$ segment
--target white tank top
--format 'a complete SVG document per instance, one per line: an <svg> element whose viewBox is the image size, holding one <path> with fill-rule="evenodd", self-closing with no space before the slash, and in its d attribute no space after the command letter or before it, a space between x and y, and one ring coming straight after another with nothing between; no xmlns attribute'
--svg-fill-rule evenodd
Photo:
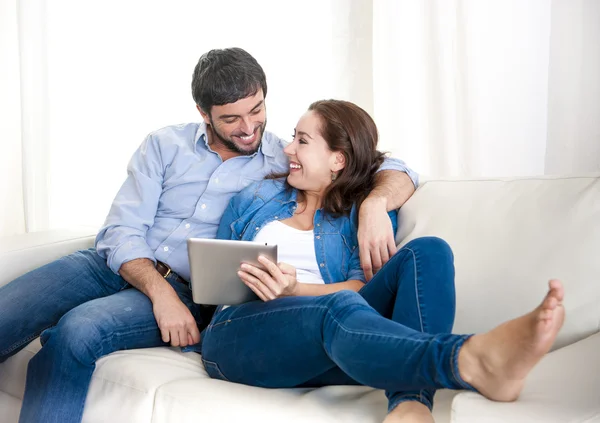
<svg viewBox="0 0 600 423"><path fill-rule="evenodd" d="M321 276L315 252L314 239L314 234L313 230L305 231L294 228L279 221L272 221L263 227L256 235L254 241L264 243L273 244L277 244L278 248L278 261L287 263L293 266L297 269L297 278L298 282L320 284L325 284Z"/></svg>

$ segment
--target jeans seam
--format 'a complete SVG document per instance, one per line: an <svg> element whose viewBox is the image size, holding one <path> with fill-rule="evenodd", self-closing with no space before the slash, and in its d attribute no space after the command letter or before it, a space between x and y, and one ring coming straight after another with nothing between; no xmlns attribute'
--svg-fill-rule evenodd
<svg viewBox="0 0 600 423"><path fill-rule="evenodd" d="M404 402L410 401L414 401L419 402L423 404L429 408L429 410L432 410L433 406L429 401L429 400L422 395L422 389L419 394L409 394L397 397L397 398L393 403L389 404L388 413L392 411L399 405Z"/></svg>
<svg viewBox="0 0 600 423"><path fill-rule="evenodd" d="M121 331L114 333L113 332L110 336L111 344L115 337L123 336L127 336L135 333L155 331L156 330L160 331L160 329L157 324L157 328L149 328L146 326L142 326L135 328L135 327L128 331ZM117 350L113 350L112 352L119 351Z"/></svg>
<svg viewBox="0 0 600 423"><path fill-rule="evenodd" d="M0 352L0 357L10 354L12 352L22 346L25 346L31 342L35 339L39 337L42 332L54 326L55 325L49 325L43 329L38 333L31 336L22 341L17 342L13 344L6 349Z"/></svg>
<svg viewBox="0 0 600 423"><path fill-rule="evenodd" d="M222 372L219 366L216 362L209 360L206 359L202 357L203 367L204 365L204 367L206 371L206 363L208 363L225 381L230 382L230 381Z"/></svg>
<svg viewBox="0 0 600 423"><path fill-rule="evenodd" d="M254 314L237 317L232 318L213 324L210 328L220 325L224 323L229 323L240 320L261 316L267 314L282 312L287 312L293 310L312 308L315 309L328 309L328 307L321 305L304 305L300 306L296 306L275 310L259 312L254 313Z"/></svg>
<svg viewBox="0 0 600 423"><path fill-rule="evenodd" d="M99 359L108 355L115 352L128 350L128 348L116 349L114 347L115 341L114 343L115 338L122 336L126 336L130 335L134 333L144 333L153 331L157 328L139 328L133 328L129 331L112 333L107 336L100 337L98 348L94 358L93 365L95 366ZM110 351L105 352L105 348L104 343L107 342L110 344ZM158 329L160 332L160 327Z"/></svg>
<svg viewBox="0 0 600 423"><path fill-rule="evenodd" d="M479 392L475 388L463 380L458 371L457 374L458 366L458 357L459 351L456 349L460 349L464 344L471 336L467 336L457 341L453 346L450 359L451 363L450 367L451 367L452 374L455 380L462 389L473 390L471 391Z"/></svg>
<svg viewBox="0 0 600 423"><path fill-rule="evenodd" d="M397 340L402 339L406 339L402 337L398 337L393 334L385 333L368 332L360 331L356 331L352 330L345 326L332 314L330 309L328 309L328 313L333 320L338 324L338 326L347 332L352 333L359 335L367 335L381 337L385 337L392 338ZM428 343L432 340L419 340L411 339L411 342L416 342L421 344L424 343ZM422 334L429 335L435 338L436 334L429 334L422 333ZM367 306L364 308L368 310Z"/></svg>
<svg viewBox="0 0 600 423"><path fill-rule="evenodd" d="M426 332L423 325L423 321L420 300L420 295L418 279L417 274L418 274L417 269L417 260L415 252L411 248L405 247L406 250L410 251L413 256L414 279L416 297L416 301L420 323L421 332Z"/></svg>
<svg viewBox="0 0 600 423"><path fill-rule="evenodd" d="M80 420L82 419L86 400L87 394L80 403L77 415L78 419L76 420ZM89 385L88 388L89 390Z"/></svg>

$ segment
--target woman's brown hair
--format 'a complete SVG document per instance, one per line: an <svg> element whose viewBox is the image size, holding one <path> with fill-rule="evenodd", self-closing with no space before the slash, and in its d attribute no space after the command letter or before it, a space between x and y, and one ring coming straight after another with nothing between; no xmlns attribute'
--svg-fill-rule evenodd
<svg viewBox="0 0 600 423"><path fill-rule="evenodd" d="M321 121L320 133L327 143L330 150L342 152L345 158L345 166L338 174L325 193L322 206L325 211L334 214L347 214L355 203L358 207L373 188L375 174L384 160L384 153L377 151L378 135L377 127L369 114L358 106L350 102L338 100L321 100L310 105L308 110L317 114Z"/></svg>
<svg viewBox="0 0 600 423"><path fill-rule="evenodd" d="M377 150L378 136L377 128L371 116L361 108L351 102L339 100L321 100L311 104L308 109L319 116L321 123L319 131L331 151L341 152L345 158L345 166L325 191L322 204L323 209L328 213L333 215L348 214L355 203L358 207L373 188L375 174L384 160L385 155ZM266 179L277 179L287 176L287 174L270 174Z"/></svg>

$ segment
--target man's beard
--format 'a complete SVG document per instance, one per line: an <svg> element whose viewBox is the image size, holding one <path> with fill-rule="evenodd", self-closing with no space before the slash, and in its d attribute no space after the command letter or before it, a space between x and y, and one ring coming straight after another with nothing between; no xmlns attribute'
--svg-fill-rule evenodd
<svg viewBox="0 0 600 423"><path fill-rule="evenodd" d="M250 150L246 150L241 148L230 139L226 138L219 133L211 117L210 119L211 129L213 134L218 138L225 148L232 152L247 156L252 155L256 153L260 147L262 143L262 137L267 124L266 117L264 122L259 126L257 137L258 135L259 142L254 149Z"/></svg>

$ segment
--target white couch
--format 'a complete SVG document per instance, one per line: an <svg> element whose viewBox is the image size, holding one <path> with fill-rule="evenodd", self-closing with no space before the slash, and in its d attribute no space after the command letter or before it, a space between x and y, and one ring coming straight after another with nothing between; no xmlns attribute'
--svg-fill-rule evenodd
<svg viewBox="0 0 600 423"><path fill-rule="evenodd" d="M436 396L434 414L438 423L527 422L600 422L600 178L600 174L565 177L471 180L434 180L425 182L401 211L397 243L403 244L416 237L428 235L440 236L448 241L455 253L457 301L456 333L468 333L488 330L500 322L523 313L537 305L545 292L548 278L562 278L566 288L566 321L554 348L533 371L519 400L513 403L494 403L474 393L441 390ZM334 386L317 389L268 390L209 379L196 353L182 353L174 347L116 352L100 360L93 377L84 413L84 423L231 422L253 420L264 422L381 422L385 415L386 399L381 391L365 387ZM91 246L94 238L90 232L58 231L6 238L0 242L0 285L31 269L74 250ZM34 340L26 349L0 365L0 422L16 423L23 393L27 362L39 348L39 342Z"/></svg>

